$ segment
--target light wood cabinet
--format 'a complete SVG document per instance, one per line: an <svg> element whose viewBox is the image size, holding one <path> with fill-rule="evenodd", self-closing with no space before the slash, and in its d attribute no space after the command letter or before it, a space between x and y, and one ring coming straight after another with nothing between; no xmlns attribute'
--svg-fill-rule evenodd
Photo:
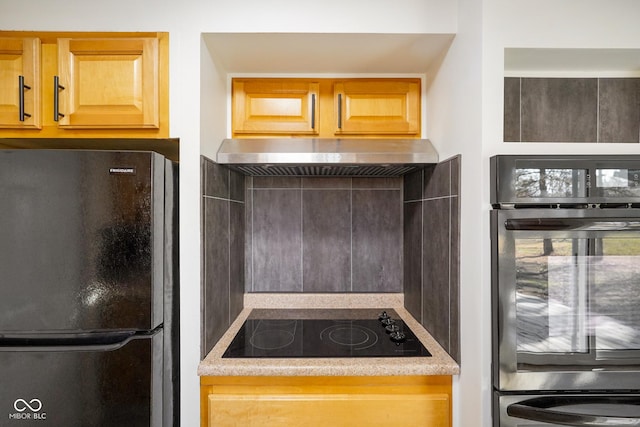
<svg viewBox="0 0 640 427"><path fill-rule="evenodd" d="M0 138L88 138L92 137L111 138L133 137L142 138L165 138L169 136L168 121L168 35L164 33L76 33L0 32L0 109ZM16 75L19 71L25 75L25 81L37 81L24 91L24 110L32 116L17 124L15 117L19 117L18 81ZM11 60L18 40L24 45L21 61ZM28 79L26 71L17 69L33 69L34 79Z"/></svg>
<svg viewBox="0 0 640 427"><path fill-rule="evenodd" d="M24 37L10 38L0 37L0 128L37 129L41 128L40 115L40 39L32 37Z"/></svg>
<svg viewBox="0 0 640 427"><path fill-rule="evenodd" d="M69 128L148 128L155 129L159 127L158 60L158 38L128 38L84 39L60 38L58 42L59 87L54 87L53 91L59 91L58 120L59 126Z"/></svg>
<svg viewBox="0 0 640 427"><path fill-rule="evenodd" d="M308 427L333 426L366 427L378 424L429 427L451 427L451 376L421 376L417 377L201 377L201 427L257 426L266 427L301 425Z"/></svg>
<svg viewBox="0 0 640 427"><path fill-rule="evenodd" d="M295 81L275 79L244 80L236 78L233 82L233 129L236 134L285 134L318 135L318 123L317 118L319 95L319 83L310 81Z"/></svg>
<svg viewBox="0 0 640 427"><path fill-rule="evenodd" d="M332 138L336 137L378 137L419 138L421 129L420 88L420 79L317 79L295 78L276 79L260 78L243 78L232 80L232 132L234 137L279 136Z"/></svg>
<svg viewBox="0 0 640 427"><path fill-rule="evenodd" d="M366 135L371 134L384 135L388 134L415 135L420 131L420 87L418 81L394 80L348 80L334 83L334 93L337 104L337 126L335 131L336 135Z"/></svg>

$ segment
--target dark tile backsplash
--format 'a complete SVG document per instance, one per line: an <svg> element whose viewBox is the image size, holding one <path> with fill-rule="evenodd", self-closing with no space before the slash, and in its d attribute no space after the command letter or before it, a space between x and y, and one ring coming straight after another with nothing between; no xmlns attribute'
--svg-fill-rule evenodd
<svg viewBox="0 0 640 427"><path fill-rule="evenodd" d="M619 78L617 79L600 79L599 90L600 99L599 108L599 140L610 142L639 142L640 136L640 79L636 78Z"/></svg>
<svg viewBox="0 0 640 427"><path fill-rule="evenodd" d="M459 327L459 208L460 155L405 177L404 212L404 243L403 280L405 296L405 307L432 335L456 361L460 362ZM421 194L418 199L415 194Z"/></svg>
<svg viewBox="0 0 640 427"><path fill-rule="evenodd" d="M215 163L205 157L201 157L202 197L202 323L202 331L201 354L203 358L212 348L243 308L245 262L244 258L245 242L245 225L244 176Z"/></svg>
<svg viewBox="0 0 640 427"><path fill-rule="evenodd" d="M510 77L504 79L504 141L521 142L621 142L640 143L640 78L526 78Z"/></svg>
<svg viewBox="0 0 640 427"><path fill-rule="evenodd" d="M459 212L460 156L414 173L397 178L293 177L245 177L202 156L203 263L202 294L202 357L208 353L243 308L244 292L374 293L403 292L407 309L458 362L460 354L459 336Z"/></svg>
<svg viewBox="0 0 640 427"><path fill-rule="evenodd" d="M402 228L402 178L339 178L255 177L248 181L250 205L248 209L247 224L247 292L401 292Z"/></svg>

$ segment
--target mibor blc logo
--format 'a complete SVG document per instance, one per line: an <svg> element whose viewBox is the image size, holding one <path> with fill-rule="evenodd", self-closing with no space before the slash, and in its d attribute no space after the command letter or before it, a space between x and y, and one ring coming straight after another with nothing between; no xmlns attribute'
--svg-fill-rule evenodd
<svg viewBox="0 0 640 427"><path fill-rule="evenodd" d="M11 420L46 420L46 412L42 411L43 405L40 399L35 398L28 400L21 398L14 400L13 409L17 412L13 413L9 413L8 418Z"/></svg>

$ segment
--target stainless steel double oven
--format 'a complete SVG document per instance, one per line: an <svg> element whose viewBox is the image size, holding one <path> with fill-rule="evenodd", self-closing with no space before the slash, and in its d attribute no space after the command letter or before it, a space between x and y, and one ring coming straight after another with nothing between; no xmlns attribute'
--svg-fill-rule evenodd
<svg viewBox="0 0 640 427"><path fill-rule="evenodd" d="M491 158L491 212L493 373L493 424L497 427L566 425L573 426L640 426L640 156L496 156Z"/></svg>

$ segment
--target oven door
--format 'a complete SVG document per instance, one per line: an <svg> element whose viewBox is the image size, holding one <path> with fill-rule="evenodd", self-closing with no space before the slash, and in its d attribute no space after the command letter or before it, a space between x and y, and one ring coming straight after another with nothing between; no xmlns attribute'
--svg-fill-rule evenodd
<svg viewBox="0 0 640 427"><path fill-rule="evenodd" d="M566 394L544 395L502 395L494 393L494 426L499 427L586 426L597 427L614 426L640 426L640 394Z"/></svg>
<svg viewBox="0 0 640 427"><path fill-rule="evenodd" d="M636 209L518 209L492 211L492 286L494 343L493 371L494 385L500 391L535 390L640 390L640 212Z"/></svg>

